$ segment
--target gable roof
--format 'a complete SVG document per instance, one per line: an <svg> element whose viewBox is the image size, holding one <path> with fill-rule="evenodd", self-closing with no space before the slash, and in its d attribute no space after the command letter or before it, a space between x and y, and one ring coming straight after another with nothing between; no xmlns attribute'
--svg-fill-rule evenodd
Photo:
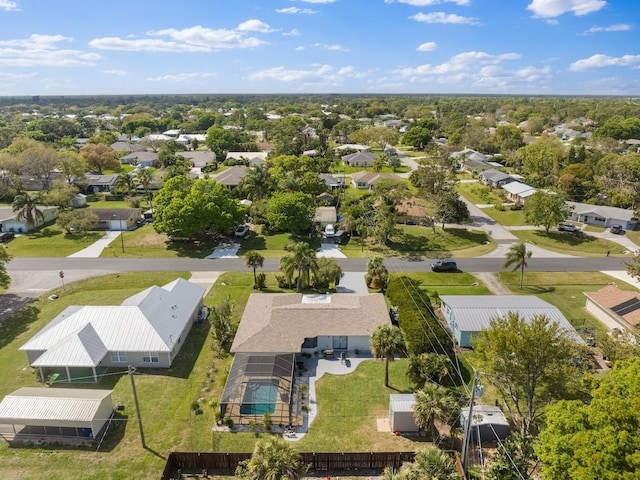
<svg viewBox="0 0 640 480"><path fill-rule="evenodd" d="M488 328L493 319L507 316L511 312L518 313L525 321L531 321L535 316L543 315L555 322L574 339L582 342L582 340L570 323L558 308L533 295L441 295L440 299L455 316L455 321L461 331L477 332Z"/></svg>
<svg viewBox="0 0 640 480"><path fill-rule="evenodd" d="M239 165L236 165L214 176L214 180L225 185L229 187L234 187L239 185L247 173L247 167Z"/></svg>
<svg viewBox="0 0 640 480"><path fill-rule="evenodd" d="M337 220L337 214L335 206L323 206L319 207L316 207L314 216L313 221L316 222L327 223L327 222L331 223L335 223Z"/></svg>
<svg viewBox="0 0 640 480"><path fill-rule="evenodd" d="M252 152L227 152L226 159L245 160L250 160L257 159L266 160L267 156L268 156L269 152L263 151L254 151Z"/></svg>
<svg viewBox="0 0 640 480"><path fill-rule="evenodd" d="M373 185L378 182L384 179L389 179L394 180L401 181L401 178L397 175L389 173L383 173L364 171L359 171L351 174L352 181L359 183L365 183L369 185Z"/></svg>
<svg viewBox="0 0 640 480"><path fill-rule="evenodd" d="M640 295L638 292L621 290L616 285L608 285L595 292L584 292L585 296L602 308L606 310L608 314L619 319L632 326L636 326L640 325Z"/></svg>
<svg viewBox="0 0 640 480"><path fill-rule="evenodd" d="M126 155L121 158L121 160L133 160L145 162L156 162L159 158L158 153L151 151L136 151Z"/></svg>
<svg viewBox="0 0 640 480"><path fill-rule="evenodd" d="M85 174L83 183L85 183L91 186L111 186L115 185L118 175L116 174Z"/></svg>
<svg viewBox="0 0 640 480"><path fill-rule="evenodd" d="M515 181L517 182L513 182L503 185L501 188L505 190L509 193L515 195L523 196L527 191L530 196L538 190L533 187L520 182Z"/></svg>
<svg viewBox="0 0 640 480"><path fill-rule="evenodd" d="M311 295L293 294L265 294L251 294L246 306L231 349L232 353L291 353L300 352L304 339L319 336L368 336L380 325L391 324L383 294L358 295L354 294Z"/></svg>
<svg viewBox="0 0 640 480"><path fill-rule="evenodd" d="M141 209L137 208L91 208L89 211L93 213L98 217L98 221L112 221L110 220L119 221L124 221L130 218L134 217L136 218L141 216Z"/></svg>
<svg viewBox="0 0 640 480"><path fill-rule="evenodd" d="M373 153L364 151L360 151L354 153L342 156L341 158L343 162L352 163L369 164L374 162L377 157L377 155Z"/></svg>
<svg viewBox="0 0 640 480"><path fill-rule="evenodd" d="M497 182L507 179L512 177L508 174L495 169L490 169L484 171L479 174L479 176L488 181Z"/></svg>
<svg viewBox="0 0 640 480"><path fill-rule="evenodd" d="M566 204L573 208L573 212L578 215L592 214L608 219L613 219L627 221L627 222L638 218L633 210L614 207L573 202L568 201Z"/></svg>
<svg viewBox="0 0 640 480"><path fill-rule="evenodd" d="M162 287L153 286L127 299L119 306L69 306L44 328L22 346L19 350L44 352L34 361L33 366L97 366L108 351L143 352L147 351L168 352L172 351L186 325L190 321L204 293L204 288L180 278Z"/></svg>

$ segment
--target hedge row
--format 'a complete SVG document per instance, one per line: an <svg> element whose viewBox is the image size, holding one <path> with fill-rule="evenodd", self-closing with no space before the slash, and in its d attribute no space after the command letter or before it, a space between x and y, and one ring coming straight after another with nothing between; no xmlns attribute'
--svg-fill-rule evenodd
<svg viewBox="0 0 640 480"><path fill-rule="evenodd" d="M398 323L404 334L409 356L423 353L432 352L443 354L449 354L453 352L453 345L451 339L435 316L428 293L420 288L420 282L405 276L397 277L393 276L390 280L386 291L386 295L390 302L398 310Z"/></svg>

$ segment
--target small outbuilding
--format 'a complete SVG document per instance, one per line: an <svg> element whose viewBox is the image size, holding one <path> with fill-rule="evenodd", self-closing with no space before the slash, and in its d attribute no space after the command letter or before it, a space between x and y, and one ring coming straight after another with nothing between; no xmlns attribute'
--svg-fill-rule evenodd
<svg viewBox="0 0 640 480"><path fill-rule="evenodd" d="M474 405L472 412L473 419L471 425L471 440L476 441L494 443L505 440L510 432L510 427L508 421L500 408L496 406L480 405ZM469 409L463 409L460 418L462 427L465 428L469 415Z"/></svg>
<svg viewBox="0 0 640 480"><path fill-rule="evenodd" d="M391 430L393 432L408 433L418 433L419 429L414 418L413 408L416 402L415 395L413 394L391 394L389 404L389 418Z"/></svg>
<svg viewBox="0 0 640 480"><path fill-rule="evenodd" d="M9 439L25 439L51 437L56 439L64 437L94 439L100 438L113 414L112 390L23 387L5 396L0 405L0 433Z"/></svg>

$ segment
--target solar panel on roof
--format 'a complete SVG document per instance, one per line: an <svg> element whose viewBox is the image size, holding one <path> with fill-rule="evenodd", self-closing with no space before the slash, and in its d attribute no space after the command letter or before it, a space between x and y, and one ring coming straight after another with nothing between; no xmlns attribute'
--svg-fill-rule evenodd
<svg viewBox="0 0 640 480"><path fill-rule="evenodd" d="M623 316L640 309L640 298L633 298L622 303L611 308L614 312L620 316Z"/></svg>

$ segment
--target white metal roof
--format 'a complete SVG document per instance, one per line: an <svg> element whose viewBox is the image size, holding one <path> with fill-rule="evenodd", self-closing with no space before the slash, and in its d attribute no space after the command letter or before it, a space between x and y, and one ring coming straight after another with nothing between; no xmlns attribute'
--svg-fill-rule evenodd
<svg viewBox="0 0 640 480"><path fill-rule="evenodd" d="M127 299L119 306L70 306L19 349L22 351L45 351L33 364L35 366L96 366L108 351L168 352L172 350L185 326L190 320L204 293L204 288L180 278L162 287L153 286Z"/></svg>
<svg viewBox="0 0 640 480"><path fill-rule="evenodd" d="M390 394L390 407L391 411L396 412L413 412L413 407L416 403L415 394Z"/></svg>
<svg viewBox="0 0 640 480"><path fill-rule="evenodd" d="M596 205L572 202L566 202L569 206L573 208L574 213L579 215L592 214L608 219L630 221L637 218L634 211L620 208L601 205Z"/></svg>
<svg viewBox="0 0 640 480"><path fill-rule="evenodd" d="M503 189L510 193L515 195L519 195L532 189L534 193L536 190L535 188L525 184L518 182L512 182L502 186Z"/></svg>
<svg viewBox="0 0 640 480"><path fill-rule="evenodd" d="M8 395L0 403L0 424L31 424L35 421L45 422L50 421L85 422L91 422L94 418L104 400L111 397L112 390L52 388L23 387Z"/></svg>

